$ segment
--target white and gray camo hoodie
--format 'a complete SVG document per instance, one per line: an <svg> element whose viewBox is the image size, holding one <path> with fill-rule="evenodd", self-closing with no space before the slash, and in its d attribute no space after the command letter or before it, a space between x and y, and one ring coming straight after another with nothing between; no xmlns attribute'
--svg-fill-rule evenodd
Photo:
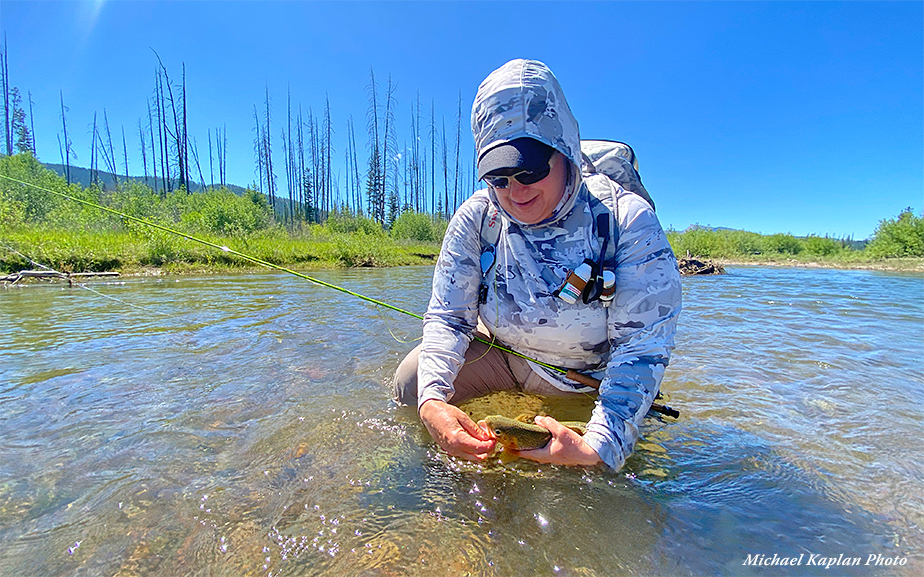
<svg viewBox="0 0 924 577"><path fill-rule="evenodd" d="M564 196L550 218L537 224L522 224L502 209L491 188L479 191L463 203L451 219L434 273L432 294L423 325L423 341L418 364L418 406L431 399L451 401L454 384L479 318L500 343L528 357L559 367L576 369L602 378L599 394L584 439L610 468L619 469L635 447L639 426L657 394L672 349L676 324L681 308L681 286L676 261L658 219L646 201L600 175L581 175L582 159L578 126L556 78L543 63L529 60L513 60L492 73L480 86L472 109L472 128L478 155L492 145L526 136L539 140L561 152L573 165ZM605 266L616 273L616 294L608 308L599 302L569 304L552 293L561 286L569 271L588 258L596 261L603 243L594 228L591 202L597 202L587 187L608 187L613 193L601 195L612 216L615 253ZM485 278L489 287L487 303L478 304L481 280L482 224L487 210L499 210L501 229L496 245L496 262ZM561 375L531 362L534 371L565 392L582 389Z"/></svg>

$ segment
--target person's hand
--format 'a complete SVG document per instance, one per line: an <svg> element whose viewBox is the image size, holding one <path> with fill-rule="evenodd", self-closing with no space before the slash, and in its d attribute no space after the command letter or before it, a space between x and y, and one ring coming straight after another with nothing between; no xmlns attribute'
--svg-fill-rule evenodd
<svg viewBox="0 0 924 577"><path fill-rule="evenodd" d="M536 424L548 429L552 434L552 438L544 448L538 449L518 451L517 455L523 458L543 463L573 466L593 466L602 462L595 450L585 443L581 435L560 423L556 419L546 416L540 416L535 419Z"/></svg>
<svg viewBox="0 0 924 577"><path fill-rule="evenodd" d="M450 455L473 461L483 461L493 452L496 442L487 432L482 429L464 412L458 408L445 402L437 400L428 400L420 407L419 414L421 420L437 444Z"/></svg>

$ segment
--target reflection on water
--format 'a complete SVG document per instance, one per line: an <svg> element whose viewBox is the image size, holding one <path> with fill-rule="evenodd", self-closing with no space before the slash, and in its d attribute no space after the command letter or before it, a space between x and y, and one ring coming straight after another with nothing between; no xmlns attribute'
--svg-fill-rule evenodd
<svg viewBox="0 0 924 577"><path fill-rule="evenodd" d="M684 279L685 310L663 388L681 419L649 418L637 450L622 471L564 469L520 461L482 466L453 460L436 450L412 411L390 403L390 373L420 334L419 322L296 278L274 274L93 283L93 288L122 302L53 284L0 290L0 575L447 575L920 574L924 561L924 476L919 432L924 400L924 293L921 275L740 267L721 277ZM426 304L432 268L319 272L318 277L419 313ZM546 412L563 419L586 419L587 400L569 406L534 398L496 399L467 407L473 414ZM906 558L903 566L822 567L805 565L811 556ZM802 565L794 568L745 566L748 555L804 556Z"/></svg>

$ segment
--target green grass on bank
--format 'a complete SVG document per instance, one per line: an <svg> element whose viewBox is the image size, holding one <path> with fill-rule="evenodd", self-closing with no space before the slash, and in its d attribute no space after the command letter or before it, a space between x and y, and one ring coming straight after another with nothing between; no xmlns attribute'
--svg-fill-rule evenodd
<svg viewBox="0 0 924 577"><path fill-rule="evenodd" d="M286 268L320 268L433 264L447 223L439 218L407 211L392 217L389 229L367 217L340 212L326 215L323 225L294 219L279 223L263 194L248 189L241 196L222 188L187 195L183 189L164 193L136 183L124 184L115 190L67 185L65 179L46 169L28 153L0 159L0 175L37 185L32 187L0 178L0 245L0 272L5 273L36 267L17 252L44 265L64 272L94 272L116 270L129 273L156 267L167 272L196 272L220 269L247 269L260 266L192 240L47 192L54 191L126 214Z"/></svg>
<svg viewBox="0 0 924 577"><path fill-rule="evenodd" d="M39 263L63 272L93 272L117 270L126 274L139 273L146 269L157 268L167 273L181 273L258 268L258 265L208 246L164 232L157 231L144 235L123 231L94 231L39 228L21 228L4 231L0 242ZM440 245L353 233L316 234L309 237L293 238L283 231L273 230L240 238L201 233L195 236L220 246L225 246L258 259L280 266L299 270L321 268L434 264ZM0 272L7 273L35 267L29 260L0 246Z"/></svg>
<svg viewBox="0 0 924 577"><path fill-rule="evenodd" d="M897 219L885 219L880 222L872 238L862 250L855 249L852 240L814 236L796 237L790 234L763 235L739 230L718 230L694 227L682 232L667 231L668 239L677 257L691 256L716 260L728 264L806 265L839 268L870 268L888 270L913 270L924 271L924 218L916 216L910 208L903 210Z"/></svg>

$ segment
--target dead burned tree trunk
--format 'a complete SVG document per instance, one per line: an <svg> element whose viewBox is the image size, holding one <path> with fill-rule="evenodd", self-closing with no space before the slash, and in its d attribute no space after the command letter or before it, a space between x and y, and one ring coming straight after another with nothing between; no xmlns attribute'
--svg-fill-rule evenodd
<svg viewBox="0 0 924 577"><path fill-rule="evenodd" d="M149 181L149 176L147 162L147 155L145 135L141 118L138 118L138 130L140 142L141 158L142 158L144 181L147 185Z"/></svg>
<svg viewBox="0 0 924 577"><path fill-rule="evenodd" d="M227 134L226 125L223 125L221 133L221 138L217 140L220 146L218 153L219 179L220 185L224 186L228 183L226 182L227 166Z"/></svg>
<svg viewBox="0 0 924 577"><path fill-rule="evenodd" d="M396 155L397 140L395 135L394 122L394 108L395 102L394 93L397 87L392 81L390 73L389 76L385 100L385 105L383 142L381 196L381 200L382 204L381 208L382 222L384 222L385 210L385 201L389 196L387 184L388 180L388 171L389 159ZM394 182L393 181L392 193L397 196L397 168L395 168L393 176Z"/></svg>
<svg viewBox="0 0 924 577"><path fill-rule="evenodd" d="M185 70L185 61L182 65L182 122L181 126L182 132L182 148L180 154L185 172L183 176L184 182L189 185L191 166L189 160L189 140L187 127L188 125L187 102L186 77ZM200 178L201 181L201 168L199 168ZM195 159L198 167L198 158Z"/></svg>
<svg viewBox="0 0 924 577"><path fill-rule="evenodd" d="M442 120L442 145L441 149L442 153L442 159L444 182L444 190L443 207L444 218L448 219L450 214L449 211L449 194L448 171L448 160L446 136L445 117Z"/></svg>
<svg viewBox="0 0 924 577"><path fill-rule="evenodd" d="M170 108L173 118L173 133L167 129L166 118L166 106L162 104L161 108L164 116L164 125L167 132L173 139L177 165L178 179L178 185L188 191L188 177L189 173L188 158L188 143L185 131L186 121L185 74L185 63L183 67L181 92L182 102L182 111L178 110L177 100L174 96L171 82L166 68L156 51L154 51L160 65L160 74L163 78L160 91L163 99L163 85L166 85Z"/></svg>
<svg viewBox="0 0 924 577"><path fill-rule="evenodd" d="M62 121L64 142L63 143L63 161L65 165L65 172L67 184L71 185L70 168L71 142L68 137L66 119L66 112L68 109L63 102L63 91L60 91L61 109L61 117Z"/></svg>
<svg viewBox="0 0 924 577"><path fill-rule="evenodd" d="M101 145L108 170L112 176L115 187L118 188L119 182L117 172L116 158L114 155L114 148L112 143L111 132L108 122L108 117L105 107L104 109L104 126L107 140L104 144L101 138Z"/></svg>
<svg viewBox="0 0 924 577"><path fill-rule="evenodd" d="M159 70L156 70L155 85L155 110L157 114L158 140L158 159L161 163L162 193L163 197L172 190L172 184L170 176L170 169L168 160L167 139L168 133L166 120L165 101L163 89L163 82Z"/></svg>
<svg viewBox="0 0 924 577"><path fill-rule="evenodd" d="M460 176L459 172L460 168L460 154L461 132L461 107L462 101L460 89L458 100L458 108L456 117L455 162L454 189L452 211L453 213L459 204L459 194Z"/></svg>
<svg viewBox="0 0 924 577"><path fill-rule="evenodd" d="M4 132L6 148L6 154L10 157L13 153L13 140L11 111L10 100L10 89L8 59L8 51L6 37L4 33L4 40L2 49L0 49L0 75L2 75L2 82L0 82L0 88L2 88L4 107Z"/></svg>
<svg viewBox="0 0 924 577"><path fill-rule="evenodd" d="M430 152L431 166L430 172L431 180L431 205L430 214L437 214L437 196L435 183L436 173L435 163L436 149L435 107L435 99L431 99L431 121L430 126L431 148Z"/></svg>
<svg viewBox="0 0 924 577"><path fill-rule="evenodd" d="M127 181L129 178L128 157L127 152L127 145L125 136L124 125L121 128L123 142L124 174Z"/></svg>
<svg viewBox="0 0 924 577"><path fill-rule="evenodd" d="M271 147L270 105L269 104L268 84L266 85L265 116L265 128L263 132L263 139L264 165L267 184L267 194L270 205L275 212L276 204L275 177L273 171Z"/></svg>
<svg viewBox="0 0 924 577"><path fill-rule="evenodd" d="M255 137L254 144L254 152L257 163L258 179L256 184L260 192L265 194L263 187L264 178L263 177L263 145L262 130L256 107L254 104Z"/></svg>
<svg viewBox="0 0 924 577"><path fill-rule="evenodd" d="M90 174L90 185L95 184L98 178L97 173L97 159L96 144L98 139L97 128L97 115L94 111L91 141Z"/></svg>
<svg viewBox="0 0 924 577"><path fill-rule="evenodd" d="M367 196L367 202L370 218L384 225L384 204L383 191L381 185L381 172L380 165L382 153L379 142L378 117L378 106L376 94L376 84L373 70L370 66L370 83L368 87L370 94L370 104L367 114L367 127L369 131L370 147L370 155L368 164L366 190Z"/></svg>
<svg viewBox="0 0 924 577"><path fill-rule="evenodd" d="M356 146L354 125L351 116L350 121L350 137L352 152L352 163L355 180L355 203L357 215L363 215L362 195L361 190L361 182L360 171L358 163L358 156Z"/></svg>
<svg viewBox="0 0 924 577"><path fill-rule="evenodd" d="M324 147L325 157L326 207L328 216L334 208L335 202L333 196L332 155L333 151L331 138L333 129L330 114L329 97L326 96L325 107L324 120L325 142Z"/></svg>

